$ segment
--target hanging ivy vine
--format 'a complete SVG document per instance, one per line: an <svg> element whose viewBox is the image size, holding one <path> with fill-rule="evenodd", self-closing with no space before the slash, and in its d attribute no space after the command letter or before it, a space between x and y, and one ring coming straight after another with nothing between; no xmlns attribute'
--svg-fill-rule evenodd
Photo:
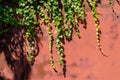
<svg viewBox="0 0 120 80"><path fill-rule="evenodd" d="M3 27L9 25L16 27L23 27L25 28L25 32L24 37L23 37L26 42L27 49L30 49L28 50L27 51L28 61L33 61L35 57L35 51L33 51L37 48L35 47L36 43L36 38L37 34L35 29L36 29L37 26L42 26L40 25L45 24L47 27L49 38L49 44L50 58L50 62L52 67L56 72L57 70L54 61L52 47L53 47L53 43L55 42L57 53L60 57L58 60L58 62L60 66L64 66L65 64L64 42L65 39L69 41L72 39L72 34L74 30L79 38L81 38L79 27L79 24L83 24L86 25L86 16L87 14L85 8L85 2L87 2L91 9L95 23L96 33L96 35L98 47L101 52L103 56L107 56L103 53L103 51L101 47L100 38L101 32L99 18L97 11L97 6L98 2L101 2L101 0L60 0L12 0L8 1L0 0L0 35L4 34L8 30L3 28ZM109 0L109 4L110 4L114 13L115 13L113 4L113 0ZM53 36L54 31L55 32L57 36ZM116 0L119 5L120 3L118 0L117 0ZM52 28L55 28L55 31L52 30ZM55 25L52 25L53 24Z"/></svg>

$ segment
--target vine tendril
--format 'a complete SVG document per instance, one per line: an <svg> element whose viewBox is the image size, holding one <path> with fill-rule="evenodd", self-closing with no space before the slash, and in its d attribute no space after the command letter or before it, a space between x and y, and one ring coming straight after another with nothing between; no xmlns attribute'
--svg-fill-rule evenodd
<svg viewBox="0 0 120 80"><path fill-rule="evenodd" d="M99 50L103 56L106 56L103 52L101 45L101 39L100 41L101 36L101 32L99 18L97 11L97 4L101 2L101 0L59 0L10 0L8 4L4 4L6 0L0 0L0 13L3 15L0 15L0 21L1 19L0 26L0 35L8 30L3 28L7 26L24 27L25 31L25 40L27 43L25 46L26 46L32 50L27 56L28 57L28 61L33 61L35 58L35 53L34 53L36 48L35 47L37 39L37 33L35 30L38 25L40 26L40 28L43 23L47 28L49 39L49 45L50 59L50 63L54 71L58 72L57 71L54 59L53 52L53 43L55 43L56 48L57 52L55 52L59 55L58 64L63 67L65 66L65 57L64 46L66 41L71 41L74 34L72 33L75 32L79 39L80 37L81 39L80 28L79 29L80 24L82 24L86 25L86 14L87 16L85 2L87 1L91 9L92 14L94 19L95 24L96 32L97 45ZM118 17L114 9L114 7L113 0L109 0L109 4L111 5L113 13ZM118 4L119 5L120 5L120 1L119 0L115 0ZM27 44L30 44L29 47ZM55 36L53 35L55 32Z"/></svg>

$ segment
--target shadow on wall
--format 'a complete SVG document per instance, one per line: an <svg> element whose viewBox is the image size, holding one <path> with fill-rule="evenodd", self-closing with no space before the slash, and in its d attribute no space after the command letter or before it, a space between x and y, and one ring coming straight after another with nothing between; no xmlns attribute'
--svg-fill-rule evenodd
<svg viewBox="0 0 120 80"><path fill-rule="evenodd" d="M0 80L27 80L31 71L31 63L32 62L28 61L26 53L24 47L25 49L25 44L23 43L25 43L23 35L26 32L24 31L25 29L21 27L20 28L16 27L18 28L13 28L9 27L7 32L1 35L0 36ZM39 53L39 48L36 49L38 49L38 53L37 54ZM16 36L17 34L17 38ZM13 39L14 37L14 41ZM36 42L38 42L37 40Z"/></svg>

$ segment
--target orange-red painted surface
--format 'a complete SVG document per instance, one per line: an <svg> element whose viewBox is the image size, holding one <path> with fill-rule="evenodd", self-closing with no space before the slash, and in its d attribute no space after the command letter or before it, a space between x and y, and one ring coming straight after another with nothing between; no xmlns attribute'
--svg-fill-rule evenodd
<svg viewBox="0 0 120 80"><path fill-rule="evenodd" d="M80 39L78 39L74 31L73 36L73 40L69 42L66 41L64 47L65 45L65 53L66 57L65 58L67 62L66 63L66 77L63 76L62 68L57 64L57 59L60 57L56 53L55 44L54 47L54 53L55 63L57 66L58 73L55 73L52 69L50 65L49 56L50 53L49 52L48 45L49 47L49 40L47 32L44 26L42 26L42 29L44 33L42 38L40 38L39 47L40 47L40 51L38 56L36 57L34 65L32 66L30 75L28 80L120 80L120 22L120 18L117 19L113 13L111 8L108 4L108 0L102 0L102 5L99 6L98 9L99 16L102 33L101 38L101 44L103 51L104 49L104 54L108 55L108 57L106 57L102 56L100 52L97 47L97 46L94 22L92 15L89 9L86 10L88 10L87 15L87 29L82 28L84 27L79 27L82 38ZM115 10L117 13L118 16L120 13L120 8L115 2ZM6 75L10 75L11 73L12 72L8 70L10 69L6 69L3 71L7 70L8 74L6 72Z"/></svg>
<svg viewBox="0 0 120 80"><path fill-rule="evenodd" d="M101 45L104 52L109 57L103 57L99 51L97 47L94 22L92 15L89 10L87 14L87 29L80 27L80 30L82 38L80 39L79 40L74 32L73 35L73 40L70 42L65 42L65 47L66 61L67 61L66 66L67 70L66 73L66 77L65 79L62 72L62 68L61 68L57 65L58 71L58 73L55 73L52 69L49 62L49 58L48 43L49 42L48 38L47 33L44 33L44 37L41 40L40 48L40 52L36 59L34 66L32 68L32 72L30 78L30 80L120 80L120 23L120 19L117 19L112 12L112 10L110 6L108 5L107 0L104 0L103 4L98 8L99 18L100 18L102 34L101 37ZM57 58L60 57L56 54L56 50L54 50L54 57L57 64L57 62ZM115 7L118 14L119 16L120 10L117 4L116 3ZM45 30L44 28L44 32L48 32Z"/></svg>

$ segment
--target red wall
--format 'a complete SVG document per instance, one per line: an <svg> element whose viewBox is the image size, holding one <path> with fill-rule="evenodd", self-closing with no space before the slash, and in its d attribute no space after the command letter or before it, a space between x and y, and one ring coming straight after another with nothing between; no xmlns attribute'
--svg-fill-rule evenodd
<svg viewBox="0 0 120 80"><path fill-rule="evenodd" d="M57 64L58 71L58 73L55 73L52 69L49 62L49 58L48 43L49 42L47 33L46 29L43 28L44 34L42 38L40 38L40 52L36 59L34 66L32 68L32 72L30 78L29 76L29 80L120 80L120 50L119 52L120 44L120 35L119 37L120 29L120 25L119 23L120 19L115 17L110 6L108 4L108 0L102 0L103 2L101 6L99 8L98 6L98 11L101 24L102 35L101 36L101 44L105 54L109 56L107 57L103 57L99 51L97 47L95 31L95 28L93 18L89 10L88 9L87 18L87 29L85 29L81 27L80 28L82 39L78 39L75 33L73 33L73 40L70 42L65 42L65 47L66 61L67 61L66 66L67 70L66 73L66 77L65 79L62 72L62 68L60 68ZM120 7L115 3L115 10L119 16L120 11ZM60 57L56 54L56 50L54 50L55 62L57 63L57 58Z"/></svg>
<svg viewBox="0 0 120 80"><path fill-rule="evenodd" d="M101 44L103 51L104 49L104 54L108 55L108 57L106 57L102 56L100 52L97 47L97 46L94 22L90 9L89 9L87 5L87 29L82 28L84 27L79 27L82 38L80 39L78 39L74 31L73 34L73 40L70 42L65 41L65 52L66 56L65 58L67 62L66 65L66 77L64 77L62 69L57 63L57 60L59 57L60 56L56 54L55 44L54 47L54 53L55 63L57 67L58 73L55 73L52 69L50 65L49 56L50 55L48 47L49 45L49 40L47 32L45 28L45 26L41 26L44 33L42 38L41 36L39 40L40 40L39 44L40 50L39 54L36 58L34 65L30 68L32 68L28 80L120 80L120 50L119 52L120 44L120 27L119 21L120 23L120 18L116 18L116 17L112 11L112 10L109 4L108 3L109 0L100 0L102 1L102 5L99 5L98 10L101 28L102 32L101 39ZM17 67L16 75L14 75L14 74L10 67L5 60L5 57L2 52L2 55L0 55L0 76L4 73L4 75L12 80L13 80L14 76L18 76L21 77L20 75L23 69L23 65L20 64L20 61L16 61L16 69ZM117 15L120 15L120 7L115 1L115 10L117 13ZM1 69L3 69L3 73L1 70Z"/></svg>

